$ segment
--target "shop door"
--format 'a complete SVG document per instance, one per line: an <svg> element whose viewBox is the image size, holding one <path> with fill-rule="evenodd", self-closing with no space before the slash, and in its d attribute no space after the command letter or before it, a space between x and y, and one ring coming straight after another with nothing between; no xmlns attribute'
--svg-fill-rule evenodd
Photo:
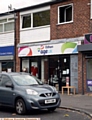
<svg viewBox="0 0 92 120"><path fill-rule="evenodd" d="M68 86L70 83L70 56L66 55L68 56L62 56L61 59L60 63L61 61L60 65L61 63L61 66L62 70L61 68L62 75L61 86Z"/></svg>
<svg viewBox="0 0 92 120"><path fill-rule="evenodd" d="M70 56L68 55L64 56L57 56L49 57L49 79L50 83L49 81L50 85L57 86L58 86L58 90L61 91L61 87L64 86L71 84L70 83Z"/></svg>
<svg viewBox="0 0 92 120"><path fill-rule="evenodd" d="M87 73L87 81L86 79L87 87L87 92L92 92L92 59L87 59L87 71L86 69Z"/></svg>
<svg viewBox="0 0 92 120"><path fill-rule="evenodd" d="M48 83L53 86L56 86L54 85L58 84L58 56L50 56L49 59L49 74L48 72L49 76L49 82Z"/></svg>

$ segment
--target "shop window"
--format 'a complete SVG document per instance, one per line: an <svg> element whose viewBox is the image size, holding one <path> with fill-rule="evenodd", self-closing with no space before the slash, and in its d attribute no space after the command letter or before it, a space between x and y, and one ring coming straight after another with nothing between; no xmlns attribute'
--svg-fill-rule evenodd
<svg viewBox="0 0 92 120"><path fill-rule="evenodd" d="M60 6L58 10L59 13L58 16L59 14L58 19L58 23L64 23L73 21L73 16L72 18L73 14L73 8L72 3L71 5L61 6Z"/></svg>
<svg viewBox="0 0 92 120"><path fill-rule="evenodd" d="M22 16L22 28L26 28L31 27L31 14L24 16Z"/></svg>
<svg viewBox="0 0 92 120"><path fill-rule="evenodd" d="M91 79L92 81L92 60L90 60L92 59L88 60L87 65L87 79Z"/></svg>
<svg viewBox="0 0 92 120"><path fill-rule="evenodd" d="M29 72L29 59L23 59L22 62L22 71L25 72Z"/></svg>
<svg viewBox="0 0 92 120"><path fill-rule="evenodd" d="M38 77L38 63L36 62L31 62L31 75L33 75L37 77Z"/></svg>
<svg viewBox="0 0 92 120"><path fill-rule="evenodd" d="M9 72L13 71L13 62L8 61L6 62L2 62L2 72Z"/></svg>
<svg viewBox="0 0 92 120"><path fill-rule="evenodd" d="M48 11L37 12L39 13L33 13L33 27L44 26L45 25L49 25L50 23L50 10L46 10Z"/></svg>
<svg viewBox="0 0 92 120"><path fill-rule="evenodd" d="M92 92L92 59L88 59L90 60L87 60L87 90L88 92Z"/></svg>

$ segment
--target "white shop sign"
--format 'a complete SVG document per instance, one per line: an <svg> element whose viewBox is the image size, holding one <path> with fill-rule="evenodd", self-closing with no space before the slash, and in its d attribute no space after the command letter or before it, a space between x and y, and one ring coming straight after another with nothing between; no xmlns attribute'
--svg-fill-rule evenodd
<svg viewBox="0 0 92 120"><path fill-rule="evenodd" d="M45 45L31 46L24 46L19 48L18 51L18 55L19 57L26 56L36 56L49 55L53 55L57 54L55 55L60 54L69 54L78 53L77 49L77 45L80 45L78 43L80 42L65 42L67 43L63 43L53 44Z"/></svg>

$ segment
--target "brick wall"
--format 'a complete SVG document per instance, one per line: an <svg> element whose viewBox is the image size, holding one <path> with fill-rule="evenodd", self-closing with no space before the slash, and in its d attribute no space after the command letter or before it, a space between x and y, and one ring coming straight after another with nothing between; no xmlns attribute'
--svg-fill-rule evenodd
<svg viewBox="0 0 92 120"><path fill-rule="evenodd" d="M81 93L82 93L83 90L84 92L85 93L87 88L86 83L86 62L85 55L80 52L79 51L78 58L78 92ZM82 57L83 57L83 58L82 59Z"/></svg>
<svg viewBox="0 0 92 120"><path fill-rule="evenodd" d="M78 56L78 92L81 93L82 91L82 53L79 53Z"/></svg>
<svg viewBox="0 0 92 120"><path fill-rule="evenodd" d="M88 33L91 33L92 31L92 20L90 20L90 5L87 4L91 1L87 0L67 0L64 2L60 2L62 3L55 4L51 6L51 20L50 18L51 24L51 38L52 40L57 39L70 38L83 36ZM81 93L82 93L82 88L84 89L84 93L86 93L86 60L84 54L83 57L83 70L82 67L82 54L83 53L79 52L78 57L78 92ZM58 6L59 6L65 5L70 4L73 3L73 22L71 23L63 24L59 24L58 26ZM83 88L82 85L82 83L83 84ZM84 85L83 83L84 82Z"/></svg>
<svg viewBox="0 0 92 120"><path fill-rule="evenodd" d="M66 0L66 2L62 2L57 4L52 5L51 8L51 20L50 18L51 24L51 39L57 39L66 38L70 38L82 36L85 34L90 32L89 28L90 24L90 6L86 4L89 3L89 0ZM58 25L57 22L58 24L58 6L59 6L65 5L70 4L73 3L73 22L71 23Z"/></svg>
<svg viewBox="0 0 92 120"><path fill-rule="evenodd" d="M51 29L51 37L50 35L51 40L57 39L70 38L83 36L88 33L92 32L92 21L90 19L90 5L87 4L91 1L87 0L67 0L64 2L58 3L51 6L50 21L51 27L50 25ZM73 22L71 23L58 25L57 22L58 24L58 6L59 6L65 5L70 4L73 3ZM82 72L83 74L84 82L84 92L86 92L86 60L84 55L83 58L83 72L82 71L82 53L79 53L78 56L78 87L79 93L82 93ZM18 44L20 40L20 33L19 35L20 27L20 22L19 22L20 20L19 13L17 13L18 19L16 19L16 44ZM20 71L20 58L18 58L18 48L16 48L16 70L17 72ZM46 80L48 79L47 76L48 69L47 66L47 62L45 62L45 75L44 75Z"/></svg>

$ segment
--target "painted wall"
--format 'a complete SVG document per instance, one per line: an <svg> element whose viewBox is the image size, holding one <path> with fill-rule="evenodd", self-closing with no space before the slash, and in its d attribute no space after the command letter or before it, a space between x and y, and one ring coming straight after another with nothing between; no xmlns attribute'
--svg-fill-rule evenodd
<svg viewBox="0 0 92 120"><path fill-rule="evenodd" d="M14 32L9 32L1 34L0 35L0 46L7 46L14 45Z"/></svg>
<svg viewBox="0 0 92 120"><path fill-rule="evenodd" d="M32 29L24 30L20 31L20 43L24 43L33 42L37 42L46 41L50 40L50 26L45 26L47 27L41 27Z"/></svg>
<svg viewBox="0 0 92 120"><path fill-rule="evenodd" d="M29 10L24 12L20 12L20 43L26 43L31 42L29 43L33 42L37 42L46 41L50 40L50 25L45 26L41 27L31 28L27 28L23 30L22 27L22 16L24 15L33 13L47 10L50 10L50 6L45 6L47 7L43 7L35 9Z"/></svg>

